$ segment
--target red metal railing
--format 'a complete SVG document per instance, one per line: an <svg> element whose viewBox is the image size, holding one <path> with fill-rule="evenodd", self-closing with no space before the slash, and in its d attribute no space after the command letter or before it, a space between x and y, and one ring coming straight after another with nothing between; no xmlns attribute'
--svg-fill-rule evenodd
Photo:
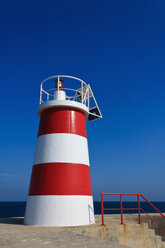
<svg viewBox="0 0 165 248"><path fill-rule="evenodd" d="M139 193L101 193L101 201L102 219L102 225L104 225L104 211L109 210L120 210L121 216L121 224L125 224L123 222L123 211L126 210L137 210L138 212L138 223L141 224L141 211L147 215L150 218L165 232L165 228L164 230L163 227L152 218L154 217L151 216L143 210L140 206L140 197L141 197L153 208L165 219L165 215L164 215L149 201L141 194ZM103 196L106 195L119 195L120 197L120 208L104 208L104 203ZM122 198L123 194L125 196L137 196L137 201L138 207L136 208L123 208L123 203Z"/></svg>

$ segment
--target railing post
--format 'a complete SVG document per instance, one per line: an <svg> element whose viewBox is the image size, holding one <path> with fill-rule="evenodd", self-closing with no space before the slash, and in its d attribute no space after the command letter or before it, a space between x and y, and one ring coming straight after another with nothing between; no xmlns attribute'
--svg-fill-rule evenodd
<svg viewBox="0 0 165 248"><path fill-rule="evenodd" d="M120 201L121 215L121 224L123 224L123 211L122 198L122 194L120 194Z"/></svg>
<svg viewBox="0 0 165 248"><path fill-rule="evenodd" d="M83 82L81 80L81 102L82 104L84 99L83 92Z"/></svg>
<svg viewBox="0 0 165 248"><path fill-rule="evenodd" d="M138 214L139 220L139 224L141 224L141 220L140 209L140 203L139 194L137 195L138 205Z"/></svg>
<svg viewBox="0 0 165 248"><path fill-rule="evenodd" d="M57 89L59 92L59 76L58 79L58 84Z"/></svg>
<svg viewBox="0 0 165 248"><path fill-rule="evenodd" d="M102 225L104 225L104 209L103 198L103 194L101 192L101 203L102 217Z"/></svg>
<svg viewBox="0 0 165 248"><path fill-rule="evenodd" d="M89 108L89 84L88 86L88 110Z"/></svg>
<svg viewBox="0 0 165 248"><path fill-rule="evenodd" d="M42 101L42 84L40 87L40 105Z"/></svg>

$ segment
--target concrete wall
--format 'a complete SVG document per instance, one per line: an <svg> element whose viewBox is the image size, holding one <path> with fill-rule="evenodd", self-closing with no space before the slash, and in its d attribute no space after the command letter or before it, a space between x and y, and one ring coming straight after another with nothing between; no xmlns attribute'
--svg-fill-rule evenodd
<svg viewBox="0 0 165 248"><path fill-rule="evenodd" d="M121 245L132 248L165 248L165 243L163 246L161 239L161 237L155 235L155 231L151 229L148 229L148 227L147 223L144 223L140 225L135 223L136 224L126 224L122 225L118 224L107 225L103 226L99 225L95 225L76 227L70 227L66 229L68 230L72 230L79 233L90 236L112 241Z"/></svg>
<svg viewBox="0 0 165 248"><path fill-rule="evenodd" d="M155 230L155 234L161 236L163 241L165 241L165 232L157 225L146 215L145 214L141 214L141 218L142 222L147 223L149 228L150 228ZM164 230L165 230L165 219L161 216L158 214L149 214L156 222L162 226ZM138 219L137 215L133 214L127 214L126 216L125 214L125 219L128 220L135 220L133 221L138 222Z"/></svg>

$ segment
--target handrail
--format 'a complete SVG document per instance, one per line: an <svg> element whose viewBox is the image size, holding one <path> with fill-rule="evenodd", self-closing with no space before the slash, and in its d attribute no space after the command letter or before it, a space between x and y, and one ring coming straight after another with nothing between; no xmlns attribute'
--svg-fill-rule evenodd
<svg viewBox="0 0 165 248"><path fill-rule="evenodd" d="M45 82L51 79L56 78L67 78L74 79L83 83L86 85L86 84L83 80L76 77L65 75L56 75L48 77L42 81L40 85L42 86L44 82Z"/></svg>
<svg viewBox="0 0 165 248"><path fill-rule="evenodd" d="M156 222L154 223L158 225L156 226L159 226L165 233L165 229L158 223L154 220L152 216L151 216L142 209L141 210L154 222Z"/></svg>
<svg viewBox="0 0 165 248"><path fill-rule="evenodd" d="M165 214L164 216L154 205L150 202L141 194L140 195L141 197L155 209L163 218L165 218Z"/></svg>
<svg viewBox="0 0 165 248"><path fill-rule="evenodd" d="M123 211L126 210L138 210L138 219L139 219L138 223L141 224L141 211L147 215L153 221L165 232L165 229L158 223L147 213L140 207L140 197L141 197L153 208L164 218L165 218L165 215L160 212L155 206L140 193L101 193L101 203L102 221L102 225L104 225L104 211L109 210L120 210L121 216L121 224L124 224L123 219ZM104 208L104 203L103 196L106 195L119 195L120 197L120 208ZM122 196L124 195L124 196L128 195L137 196L137 198L138 208L123 208Z"/></svg>

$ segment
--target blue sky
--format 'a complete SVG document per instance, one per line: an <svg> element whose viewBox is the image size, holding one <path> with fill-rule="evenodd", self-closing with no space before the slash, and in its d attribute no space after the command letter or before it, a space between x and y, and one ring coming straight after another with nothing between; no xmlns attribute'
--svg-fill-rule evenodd
<svg viewBox="0 0 165 248"><path fill-rule="evenodd" d="M165 201L165 182L164 178L165 172L165 88L165 18L164 14L165 2L160 0L156 1L125 1L121 0L113 1L96 1L91 0L77 1L28 1L6 1L2 4L0 17L1 33L0 45L1 49L0 63L1 87L1 128L0 151L1 155L0 172L0 201L9 200L26 200L27 196L38 128L39 120L36 114L39 98L39 83L48 76L60 74L72 75L81 78L91 85L104 119L87 124L91 165L91 172L94 200L100 199L99 192L138 192L142 193L151 200L158 200Z"/></svg>

